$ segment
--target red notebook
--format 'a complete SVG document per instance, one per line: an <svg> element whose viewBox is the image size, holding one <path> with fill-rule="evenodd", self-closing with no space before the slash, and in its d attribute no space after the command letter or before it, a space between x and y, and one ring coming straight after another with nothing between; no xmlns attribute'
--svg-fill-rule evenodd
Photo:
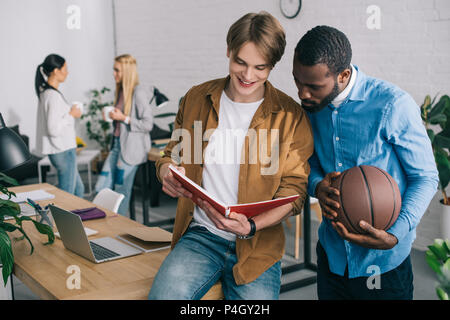
<svg viewBox="0 0 450 320"><path fill-rule="evenodd" d="M274 208L294 201L300 197L296 195L280 198L265 201L242 204L228 205L210 195L207 191L176 169L174 166L170 165L169 168L176 180L178 180L183 186L186 189L193 194L192 200L198 205L199 198L210 203L217 211L226 216L228 216L230 212L234 212L246 215L249 218Z"/></svg>

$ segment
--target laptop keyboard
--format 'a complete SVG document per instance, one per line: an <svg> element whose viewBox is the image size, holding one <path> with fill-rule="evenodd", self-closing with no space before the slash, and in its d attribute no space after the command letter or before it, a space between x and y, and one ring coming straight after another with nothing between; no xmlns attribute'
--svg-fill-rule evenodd
<svg viewBox="0 0 450 320"><path fill-rule="evenodd" d="M115 252L108 249L93 242L90 242L90 245L93 251L93 253L95 257L97 260L101 260L115 257L120 256L120 255Z"/></svg>

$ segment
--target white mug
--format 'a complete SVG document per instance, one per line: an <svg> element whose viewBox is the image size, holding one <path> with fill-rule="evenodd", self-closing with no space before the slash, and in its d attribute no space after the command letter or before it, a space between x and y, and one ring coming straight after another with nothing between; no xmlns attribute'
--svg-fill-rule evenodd
<svg viewBox="0 0 450 320"><path fill-rule="evenodd" d="M113 118L112 120L109 115L115 108L114 106L104 106L102 110L105 121L109 122L113 122Z"/></svg>
<svg viewBox="0 0 450 320"><path fill-rule="evenodd" d="M75 101L71 104L74 105L81 111L82 115L84 110L84 105L83 103L78 101Z"/></svg>

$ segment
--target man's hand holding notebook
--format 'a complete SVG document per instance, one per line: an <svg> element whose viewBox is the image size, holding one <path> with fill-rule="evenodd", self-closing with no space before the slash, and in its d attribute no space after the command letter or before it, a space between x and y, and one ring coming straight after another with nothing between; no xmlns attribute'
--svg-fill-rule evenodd
<svg viewBox="0 0 450 320"><path fill-rule="evenodd" d="M192 194L184 188L182 184L176 180L172 173L172 171L168 168L170 167L174 168L184 175L185 172L183 167L176 167L172 165L168 164L161 165L160 174L162 185L162 190L167 194L172 197L182 197L191 198Z"/></svg>

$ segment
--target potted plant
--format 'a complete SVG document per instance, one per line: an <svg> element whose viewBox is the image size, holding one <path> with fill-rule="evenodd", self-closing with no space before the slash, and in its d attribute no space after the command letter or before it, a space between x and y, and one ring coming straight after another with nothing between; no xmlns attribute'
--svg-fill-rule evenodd
<svg viewBox="0 0 450 320"><path fill-rule="evenodd" d="M426 260L429 265L436 273L439 282L436 288L436 292L438 296L441 300L450 300L450 240L435 239L433 245L427 247L430 249L426 252Z"/></svg>
<svg viewBox="0 0 450 320"><path fill-rule="evenodd" d="M450 238L450 200L447 195L445 190L450 181L450 159L449 155L450 143L450 99L448 95L444 95L436 102L436 96L432 101L429 95L427 95L421 107L421 115L426 127L427 133L430 138L437 167L439 175L439 188L444 198L440 200L441 204L441 234L444 239ZM433 130L430 126L434 126L438 129Z"/></svg>
<svg viewBox="0 0 450 320"><path fill-rule="evenodd" d="M55 237L52 228L45 224L40 223L27 216L19 216L21 210L18 204L10 200L12 196L15 197L15 192L9 191L7 186L13 186L18 185L17 181L9 177L2 173L0 173L0 194L5 194L7 199L0 199L0 264L2 267L2 278L6 287L7 281L13 270L14 260L11 238L8 234L10 232L19 231L22 235L21 237L12 239L14 241L27 240L31 246L30 255L34 252L34 247L22 226L23 221L32 221L32 222L39 233L47 235L48 241L44 244L53 244ZM5 222L5 216L12 216L14 223Z"/></svg>
<svg viewBox="0 0 450 320"><path fill-rule="evenodd" d="M100 90L94 89L90 91L90 101L88 105L87 112L82 115L81 119L87 119L86 123L86 127L89 139L96 141L100 145L102 156L102 160L106 159L108 154L112 139L112 126L110 122L103 120L102 111L103 107L113 105L113 102L103 102L105 94L111 90L105 86Z"/></svg>

